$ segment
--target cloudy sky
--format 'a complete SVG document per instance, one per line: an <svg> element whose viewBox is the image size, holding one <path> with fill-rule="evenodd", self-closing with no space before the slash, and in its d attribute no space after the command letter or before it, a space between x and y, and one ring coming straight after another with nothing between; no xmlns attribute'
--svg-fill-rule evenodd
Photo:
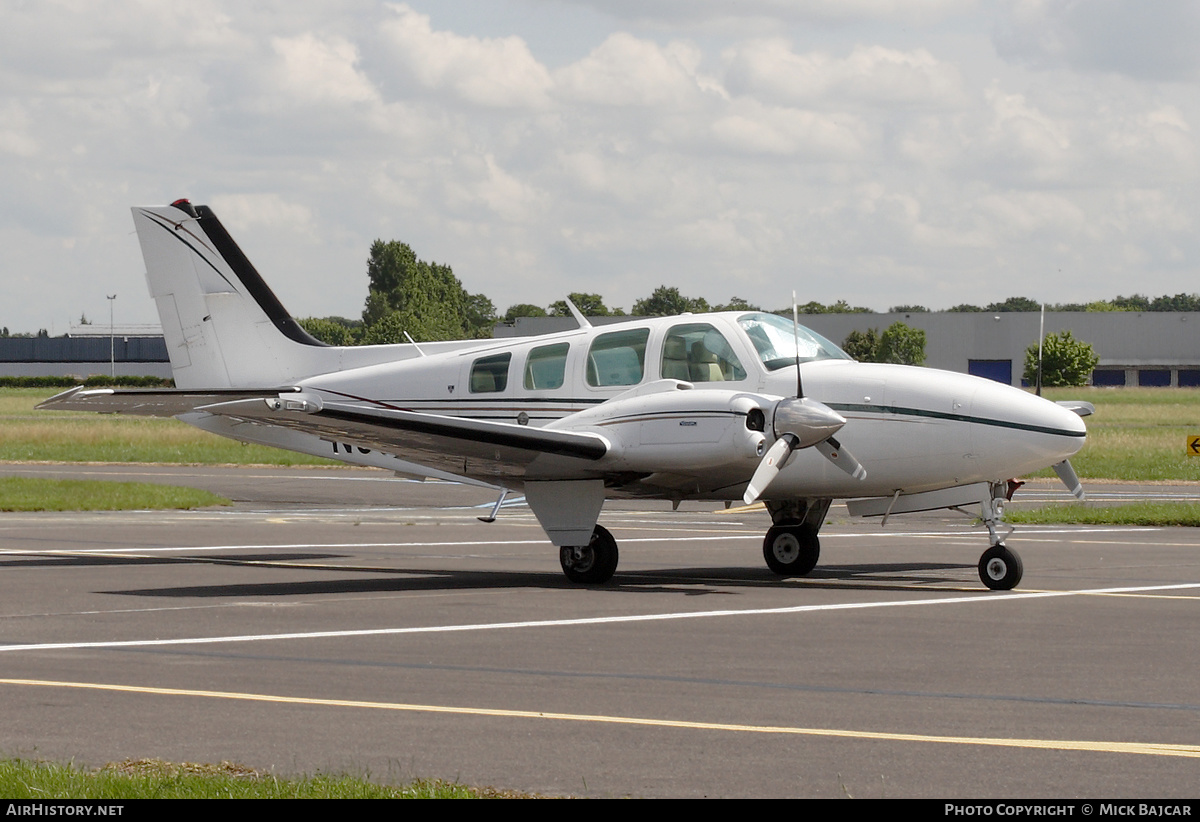
<svg viewBox="0 0 1200 822"><path fill-rule="evenodd" d="M802 301L843 299L880 310L905 302L941 308L1020 295L1053 302L1200 291L1200 4L1189 0L414 0L405 3L213 0L0 0L0 326L63 333L81 314L107 321L106 294L117 293L117 322L156 322L128 209L186 197L214 208L293 314L360 316L366 293L365 255L374 238L408 241L422 258L450 264L469 291L487 293L500 311L519 301L545 305L571 291L597 292L624 309L662 283L717 302L736 295L770 307L786 305L794 288Z"/></svg>

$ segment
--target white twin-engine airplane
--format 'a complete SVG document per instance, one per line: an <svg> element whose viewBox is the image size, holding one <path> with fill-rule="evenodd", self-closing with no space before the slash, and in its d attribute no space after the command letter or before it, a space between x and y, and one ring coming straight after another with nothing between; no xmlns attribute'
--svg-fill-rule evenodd
<svg viewBox="0 0 1200 822"><path fill-rule="evenodd" d="M818 534L833 499L846 499L851 514L869 516L978 505L993 543L978 562L981 580L989 589L1012 589L1022 577L1021 561L996 532L1014 477L1052 465L1070 490L1082 498L1082 488L1067 460L1085 444L1087 403L1056 404L994 381L926 368L854 362L834 344L782 317L754 311L641 319L595 329L576 310L577 330L525 339L478 340L335 348L313 339L289 315L210 209L181 200L169 206L132 209L152 295L158 306L177 389L171 390L69 390L40 407L176 417L215 434L410 475L486 485L500 494L488 520L492 521L509 491L521 490L573 582L599 584L612 578L618 563L617 543L597 521L606 498L763 502L773 520L762 549L769 569L783 576L808 574L819 560Z"/></svg>

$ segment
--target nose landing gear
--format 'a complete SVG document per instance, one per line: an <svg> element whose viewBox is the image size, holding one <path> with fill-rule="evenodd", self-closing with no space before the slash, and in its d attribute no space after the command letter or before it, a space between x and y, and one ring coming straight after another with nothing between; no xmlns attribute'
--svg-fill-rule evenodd
<svg viewBox="0 0 1200 822"><path fill-rule="evenodd" d="M1003 543L996 530L997 523L1001 521L1004 503L1015 489L1008 483L996 483L991 486L991 492L981 502L981 517L989 532L992 544L990 548L982 554L978 566L979 575L983 585L992 590L1011 590L1019 583L1023 575L1023 565L1018 554Z"/></svg>

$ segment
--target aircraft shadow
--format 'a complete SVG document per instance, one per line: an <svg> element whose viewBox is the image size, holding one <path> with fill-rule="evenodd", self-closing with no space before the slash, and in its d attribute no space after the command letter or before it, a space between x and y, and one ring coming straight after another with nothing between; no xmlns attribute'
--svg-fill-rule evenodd
<svg viewBox="0 0 1200 822"><path fill-rule="evenodd" d="M570 583L556 570L543 572L471 571L426 568L314 567L307 563L335 558L340 555L320 553L226 555L220 557L121 558L63 558L63 562L80 565L97 564L184 564L240 566L257 570L295 570L324 575L337 574L337 578L196 585L97 591L104 594L146 597L189 598L284 597L374 593L531 588L640 594L662 592L687 596L736 594L736 588L801 588L871 589L921 586L949 581L974 565L945 563L875 564L819 567L805 578L780 578L763 567L702 567L620 572L605 585L587 586Z"/></svg>

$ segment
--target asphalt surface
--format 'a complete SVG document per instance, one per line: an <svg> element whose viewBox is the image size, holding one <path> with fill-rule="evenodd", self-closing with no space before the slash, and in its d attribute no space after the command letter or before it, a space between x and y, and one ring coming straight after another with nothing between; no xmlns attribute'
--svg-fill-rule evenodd
<svg viewBox="0 0 1200 822"><path fill-rule="evenodd" d="M1013 593L984 591L975 567L987 534L959 515L855 521L836 505L822 534L822 564L806 579L779 580L762 565L761 540L769 521L762 511L723 511L718 505L608 504L601 519L621 544L621 564L611 585L571 586L527 508L512 504L490 525L478 521L493 501L481 491L446 484L402 482L381 472L280 469L9 465L1 473L164 481L207 488L237 500L222 511L0 515L0 753L97 764L127 758L240 762L284 774L347 771L395 781L424 777L574 796L1024 797L1195 797L1200 773L1200 663L1195 625L1200 611L1200 536L1190 529L1023 527L1008 542L1024 557L1025 581ZM1090 486L1092 498L1198 498L1196 486ZM1047 482L1024 489L1027 500L1066 496Z"/></svg>

